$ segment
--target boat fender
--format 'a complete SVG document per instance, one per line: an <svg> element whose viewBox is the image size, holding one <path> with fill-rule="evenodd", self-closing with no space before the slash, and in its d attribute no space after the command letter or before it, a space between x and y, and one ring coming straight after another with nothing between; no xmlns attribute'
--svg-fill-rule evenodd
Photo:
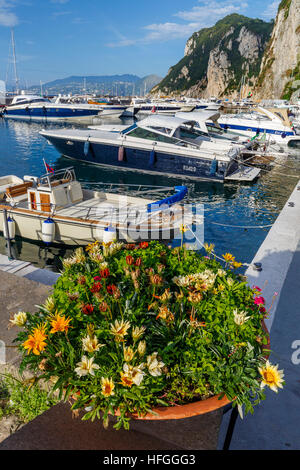
<svg viewBox="0 0 300 470"><path fill-rule="evenodd" d="M154 149L152 149L150 154L149 161L149 166L153 166L155 164L156 160L156 153Z"/></svg>
<svg viewBox="0 0 300 470"><path fill-rule="evenodd" d="M87 158L87 156L89 152L90 147L90 143L88 139L84 144L84 154Z"/></svg>
<svg viewBox="0 0 300 470"><path fill-rule="evenodd" d="M118 160L119 162L126 161L126 155L124 146L123 145L119 147L118 154Z"/></svg>
<svg viewBox="0 0 300 470"><path fill-rule="evenodd" d="M103 237L103 243L111 243L117 240L117 233L115 228L111 226L107 226L109 227L104 228Z"/></svg>
<svg viewBox="0 0 300 470"><path fill-rule="evenodd" d="M210 170L209 176L214 176L216 174L218 167L218 162L216 158L215 157L213 161L212 159Z"/></svg>
<svg viewBox="0 0 300 470"><path fill-rule="evenodd" d="M283 139L286 138L286 134L284 131L281 135L281 136Z"/></svg>
<svg viewBox="0 0 300 470"><path fill-rule="evenodd" d="M54 220L49 217L47 219L43 221L42 226L42 241L47 245L53 242L54 241L55 233L55 224Z"/></svg>
<svg viewBox="0 0 300 470"><path fill-rule="evenodd" d="M4 238L7 239L13 240L15 237L15 223L14 219L10 216L8 216L7 219L8 232L7 234L5 223L3 227Z"/></svg>
<svg viewBox="0 0 300 470"><path fill-rule="evenodd" d="M44 114L46 114L47 110L45 106L43 106L43 109L42 107Z"/></svg>
<svg viewBox="0 0 300 470"><path fill-rule="evenodd" d="M26 112L29 112L29 108L28 105L25 109Z"/></svg>

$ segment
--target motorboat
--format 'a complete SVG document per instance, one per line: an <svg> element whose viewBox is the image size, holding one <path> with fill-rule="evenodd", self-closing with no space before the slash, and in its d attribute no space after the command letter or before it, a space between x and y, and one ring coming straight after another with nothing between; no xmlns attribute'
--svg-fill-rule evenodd
<svg viewBox="0 0 300 470"><path fill-rule="evenodd" d="M102 115L102 110L99 106L83 103L62 102L59 96L54 102L53 102L46 98L36 95L27 95L24 93L14 96L12 102L3 108L3 116L6 118L26 120L42 121L81 120Z"/></svg>
<svg viewBox="0 0 300 470"><path fill-rule="evenodd" d="M70 245L84 245L97 240L107 242L114 240L124 240L130 242L153 239L168 240L181 236L180 229L182 225L192 226L201 223L201 218L187 207L180 204L187 193L187 186L165 187L154 187L138 185L131 185L130 192L124 192L124 185L99 183L96 190L82 188L81 184L76 178L74 168L71 167L55 171L49 171L40 177L26 176L22 179L12 175L0 177L0 227L6 238L13 238L17 236L37 241ZM160 199L156 199L163 194L167 196Z"/></svg>
<svg viewBox="0 0 300 470"><path fill-rule="evenodd" d="M236 131L250 138L264 134L266 134L268 141L278 143L284 145L288 145L289 139L295 135L295 132L291 128L289 120L284 114L284 110L280 109L272 110L260 107L256 107L248 111L235 114L222 114L218 120L221 127L226 131L234 132Z"/></svg>
<svg viewBox="0 0 300 470"><path fill-rule="evenodd" d="M174 176L223 182L228 179L242 181L252 181L259 175L259 169L243 166L239 148L221 149L219 145L213 143L203 137L195 128L196 121L190 118L181 119L177 117L163 116L154 114L129 126L113 126L113 129L109 126L92 129L61 129L43 130L39 133L44 137L63 155L88 163L106 166L113 168Z"/></svg>

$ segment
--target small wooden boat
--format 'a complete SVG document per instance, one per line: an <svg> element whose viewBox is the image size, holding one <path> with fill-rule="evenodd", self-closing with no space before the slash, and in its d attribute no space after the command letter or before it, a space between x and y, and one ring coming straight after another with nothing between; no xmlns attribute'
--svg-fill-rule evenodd
<svg viewBox="0 0 300 470"><path fill-rule="evenodd" d="M191 224L196 221L192 211L185 210L179 203L187 193L187 189L184 185L171 188L132 185L136 191L129 194L138 194L139 197L121 193L120 188L125 185L109 185L110 190L114 187L115 192L106 192L108 184L100 183L102 189L95 191L88 189L83 189L80 183L76 178L74 170L72 167L47 173L40 177L26 176L22 179L11 175L0 178L0 227L8 239L17 236L29 239L51 243L60 243L70 245L84 245L97 240L108 242L114 239L135 242L139 240L159 239L171 240L183 224ZM164 191L172 190L174 194L158 201L144 197Z"/></svg>

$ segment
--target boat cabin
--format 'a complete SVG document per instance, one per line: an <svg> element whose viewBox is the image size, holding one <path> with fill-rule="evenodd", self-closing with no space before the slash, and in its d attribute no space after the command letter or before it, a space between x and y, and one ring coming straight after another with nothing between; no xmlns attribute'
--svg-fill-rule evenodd
<svg viewBox="0 0 300 470"><path fill-rule="evenodd" d="M5 189L6 199L16 203L20 206L26 205L30 210L50 213L79 202L83 201L83 192L80 184L76 179L73 167L47 174L39 178L29 176L25 176L24 180L21 184L11 185Z"/></svg>

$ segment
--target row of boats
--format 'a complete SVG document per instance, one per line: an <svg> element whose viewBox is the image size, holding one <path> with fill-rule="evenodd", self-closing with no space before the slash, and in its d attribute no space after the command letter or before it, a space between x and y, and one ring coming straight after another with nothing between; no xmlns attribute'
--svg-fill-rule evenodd
<svg viewBox="0 0 300 470"><path fill-rule="evenodd" d="M179 111L189 111L208 108L215 109L216 104L214 101L192 100L187 99L179 102L172 100L156 100L144 99L135 97L128 101L98 99L91 97L82 95L58 95L52 99L42 96L27 94L23 92L14 96L3 104L0 112L4 117L16 119L54 122L63 120L80 121L94 117L111 117L115 118L149 114L152 112L157 112L163 114L171 115Z"/></svg>
<svg viewBox="0 0 300 470"><path fill-rule="evenodd" d="M129 125L118 124L92 125L84 129L76 128L43 129L39 133L64 156L90 164L151 174L169 175L184 179L209 180L223 183L227 181L252 182L258 177L262 169L270 168L278 156L292 148L300 149L300 138L292 127L286 109L253 107L238 114L226 114L221 116L217 106L208 105L195 111L176 111L173 115L161 114L154 110L146 117ZM120 185L112 192L102 184L95 190L86 189L77 181L73 167L57 172L48 167L47 173L41 177L25 176L21 179L11 174L0 178L0 221L7 238L12 238L16 235L35 240L42 240L47 243L62 243L70 245L83 245L99 239L107 242L116 239L132 242L156 238L168 240L182 237L182 227L189 227L192 233L202 222L199 212L189 205L181 205L187 193L186 185L173 188L157 187L143 187L130 188L130 194L120 190Z"/></svg>

